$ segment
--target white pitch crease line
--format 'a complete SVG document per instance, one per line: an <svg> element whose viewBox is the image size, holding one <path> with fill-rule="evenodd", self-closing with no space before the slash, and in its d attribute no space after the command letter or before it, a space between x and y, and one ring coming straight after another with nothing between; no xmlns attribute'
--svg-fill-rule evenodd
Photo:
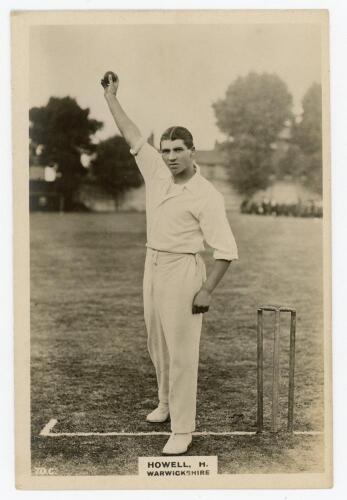
<svg viewBox="0 0 347 500"><path fill-rule="evenodd" d="M41 431L40 434L42 436L50 436L51 434L50 432L55 425L57 424L57 420L55 419L50 419L50 420L44 427Z"/></svg>
<svg viewBox="0 0 347 500"><path fill-rule="evenodd" d="M324 434L323 431L294 431L294 434L297 435L322 435Z"/></svg>
<svg viewBox="0 0 347 500"><path fill-rule="evenodd" d="M165 436L170 435L172 432L158 431L134 432L64 432L56 433L51 431L58 421L56 419L51 419L44 427L39 434L45 437L77 437L100 436L106 437L107 436ZM203 431L199 432L192 432L193 436L253 436L258 435L256 431L229 431L222 432ZM318 431L294 431L293 435L320 435L324 432Z"/></svg>

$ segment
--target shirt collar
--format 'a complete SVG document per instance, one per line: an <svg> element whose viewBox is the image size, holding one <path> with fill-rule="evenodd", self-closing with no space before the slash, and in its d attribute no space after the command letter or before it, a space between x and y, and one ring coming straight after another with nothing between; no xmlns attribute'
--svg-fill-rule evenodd
<svg viewBox="0 0 347 500"><path fill-rule="evenodd" d="M201 177L200 172L200 168L194 161L194 167L196 172L187 182L182 185L181 184L182 190L187 189L193 194L197 192L198 190L199 181ZM173 180L173 176L171 175L170 175L170 181L172 184Z"/></svg>
<svg viewBox="0 0 347 500"><path fill-rule="evenodd" d="M194 194L198 189L199 181L201 177L200 172L200 167L194 161L194 165L196 173L191 177L188 182L183 185L184 186L182 187L187 189Z"/></svg>

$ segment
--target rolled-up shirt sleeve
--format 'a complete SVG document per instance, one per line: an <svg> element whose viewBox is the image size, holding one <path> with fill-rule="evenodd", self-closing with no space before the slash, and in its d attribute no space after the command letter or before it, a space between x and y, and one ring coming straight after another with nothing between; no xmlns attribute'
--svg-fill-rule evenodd
<svg viewBox="0 0 347 500"><path fill-rule="evenodd" d="M134 147L130 149L130 153L134 156L136 163L145 181L145 183L150 181L152 179L157 175L164 176L170 176L170 173L165 164L160 154L154 147L147 143L145 139L142 137Z"/></svg>
<svg viewBox="0 0 347 500"><path fill-rule="evenodd" d="M200 227L204 238L208 245L214 249L213 256L215 260L219 259L231 261L238 259L238 251L236 242L228 221L226 215L223 196L217 192L210 192L208 197L201 210L199 216Z"/></svg>

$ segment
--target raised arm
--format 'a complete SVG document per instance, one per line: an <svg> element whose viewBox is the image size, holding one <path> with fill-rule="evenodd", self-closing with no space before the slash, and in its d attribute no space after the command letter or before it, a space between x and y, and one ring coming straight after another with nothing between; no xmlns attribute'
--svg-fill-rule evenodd
<svg viewBox="0 0 347 500"><path fill-rule="evenodd" d="M139 129L128 116L123 109L118 101L117 94L119 84L119 80L118 76L115 76L115 80L112 76L109 71L108 76L108 80L102 79L101 83L104 89L104 94L105 98L115 122L124 138L131 148L135 147L141 138L141 134Z"/></svg>

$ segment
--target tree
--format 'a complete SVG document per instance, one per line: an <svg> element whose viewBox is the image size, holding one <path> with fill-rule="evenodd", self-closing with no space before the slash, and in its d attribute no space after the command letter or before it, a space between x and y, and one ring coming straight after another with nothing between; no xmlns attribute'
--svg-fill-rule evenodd
<svg viewBox="0 0 347 500"><path fill-rule="evenodd" d="M120 136L115 136L103 141L97 145L95 158L91 164L93 174L101 185L116 198L126 190L132 188L140 186L143 181L133 156L130 154L129 147L124 138Z"/></svg>
<svg viewBox="0 0 347 500"><path fill-rule="evenodd" d="M277 166L276 171L278 177L282 178L288 175L295 179L299 179L306 175L307 165L307 160L306 156L302 151L300 147L296 144L290 144L286 152L283 157L279 159Z"/></svg>
<svg viewBox="0 0 347 500"><path fill-rule="evenodd" d="M32 146L35 150L38 145L42 146L41 153L38 158L41 165L57 166L58 170L61 174L60 188L65 197L65 209L73 209L73 195L86 171L82 166L80 157L82 153L90 154L96 149L91 139L93 134L103 126L102 122L89 118L89 108L83 109L77 104L76 100L70 97L59 98L51 97L46 106L31 108L29 112L30 127L29 132Z"/></svg>
<svg viewBox="0 0 347 500"><path fill-rule="evenodd" d="M297 144L305 154L312 154L322 150L322 95L321 86L315 82L307 91L303 97L302 104L303 109L302 120L294 127L293 134L293 143Z"/></svg>
<svg viewBox="0 0 347 500"><path fill-rule="evenodd" d="M220 100L213 104L218 128L227 135L227 140L223 146L229 155L231 166L231 174L232 182L240 192L249 195L258 190L267 186L272 169L271 162L272 146L283 127L286 120L291 118L292 97L289 93L285 84L276 74L257 74L252 72L246 76L238 78L228 87L225 98Z"/></svg>
<svg viewBox="0 0 347 500"><path fill-rule="evenodd" d="M249 135L242 135L237 138L237 145L234 144L222 146L223 150L227 151L232 168L230 174L231 179L234 186L240 193L250 196L256 191L267 187L269 177L272 172L272 165L266 153L257 142L255 138Z"/></svg>
<svg viewBox="0 0 347 500"><path fill-rule="evenodd" d="M293 125L292 138L290 142L290 146L285 156L279 164L279 173L289 173L295 178L302 180L306 186L320 193L322 192L322 119L321 86L315 82L307 91L303 98L302 104L303 110L302 118L300 122Z"/></svg>
<svg viewBox="0 0 347 500"><path fill-rule="evenodd" d="M320 193L322 192L322 93L320 84L314 83L308 90L305 95L302 102L303 111L302 120L294 127L293 142L298 145L306 157L307 165L306 169L304 173L305 177L305 185Z"/></svg>

